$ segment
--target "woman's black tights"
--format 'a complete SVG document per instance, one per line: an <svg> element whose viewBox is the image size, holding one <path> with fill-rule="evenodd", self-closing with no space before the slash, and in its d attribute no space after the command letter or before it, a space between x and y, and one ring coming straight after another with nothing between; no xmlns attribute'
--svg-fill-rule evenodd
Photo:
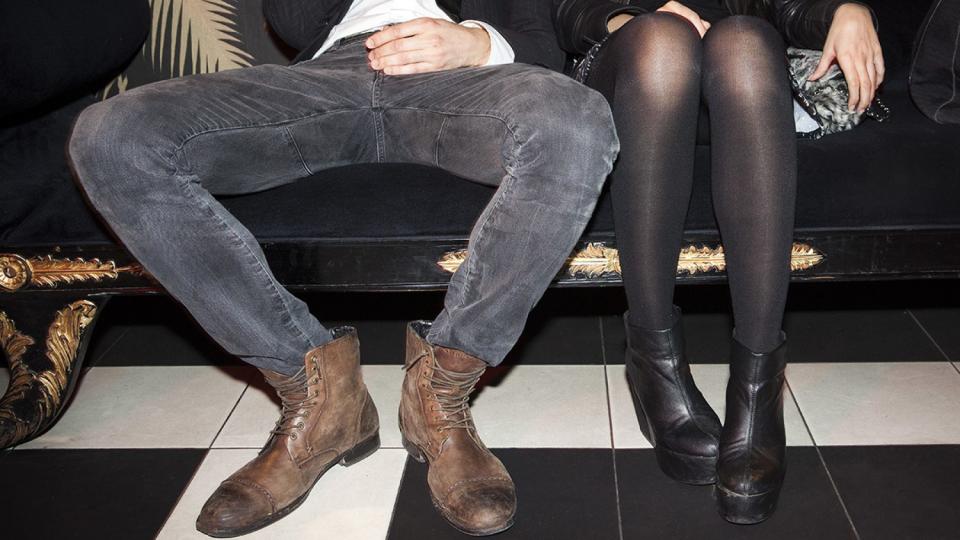
<svg viewBox="0 0 960 540"><path fill-rule="evenodd" d="M651 330L670 327L677 265L692 187L698 115L702 98L710 114L712 197L725 252L738 342L757 352L767 352L778 346L789 279L797 175L796 141L783 39L769 23L758 17L732 16L717 21L702 40L689 22L670 13L651 13L637 17L612 35L594 65L588 83L610 100L621 143L621 153L612 180L615 219L622 267L632 323Z"/></svg>

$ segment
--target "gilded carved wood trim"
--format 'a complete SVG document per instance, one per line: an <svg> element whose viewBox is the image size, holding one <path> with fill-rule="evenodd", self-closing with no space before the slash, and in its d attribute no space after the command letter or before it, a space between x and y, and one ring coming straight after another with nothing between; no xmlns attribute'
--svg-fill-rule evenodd
<svg viewBox="0 0 960 540"><path fill-rule="evenodd" d="M66 259L56 259L49 255L27 258L11 253L0 253L0 292L14 292L26 286L55 288L60 284L69 284L86 281L99 282L106 279L116 279L122 273L130 273L136 275L144 275L144 270L138 263L119 267L112 261L101 261L97 259L86 260L82 258Z"/></svg>
<svg viewBox="0 0 960 540"><path fill-rule="evenodd" d="M5 312L0 311L0 345L6 355L11 374L11 379L7 391L0 400L0 448L8 447L31 438L44 429L59 415L73 375L80 343L84 331L94 319L98 306L87 300L78 300L58 311L48 328L44 352L49 365L41 369L31 369L23 357L36 342L33 338L20 333Z"/></svg>
<svg viewBox="0 0 960 540"><path fill-rule="evenodd" d="M562 273L572 278L593 279L601 277L618 277L621 273L618 249L606 246L602 243L591 243L568 258ZM698 274L725 271L726 265L722 246L714 247L690 245L682 249L680 253L677 270L678 274ZM802 243L794 243L791 255L791 271L805 270L817 265L823 260L823 255L813 247ZM467 250L456 250L444 254L437 263L444 270L453 274L467 258Z"/></svg>

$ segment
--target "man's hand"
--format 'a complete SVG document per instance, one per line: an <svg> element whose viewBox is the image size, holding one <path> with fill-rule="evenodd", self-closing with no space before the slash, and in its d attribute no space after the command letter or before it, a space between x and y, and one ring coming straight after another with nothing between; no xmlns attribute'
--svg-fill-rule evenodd
<svg viewBox="0 0 960 540"><path fill-rule="evenodd" d="M464 67L485 65L490 55L490 37L484 29L464 26L440 19L428 18L420 18L387 27L368 38L364 45L370 50L368 57L371 67L388 75L399 75L430 72Z"/></svg>
<svg viewBox="0 0 960 540"><path fill-rule="evenodd" d="M810 76L810 80L816 80L826 74L834 60L838 63L847 81L850 95L848 105L849 109L863 112L874 99L875 91L883 81L885 71L883 55L870 11L862 5L851 3L846 3L837 8L826 40L821 61L814 73Z"/></svg>

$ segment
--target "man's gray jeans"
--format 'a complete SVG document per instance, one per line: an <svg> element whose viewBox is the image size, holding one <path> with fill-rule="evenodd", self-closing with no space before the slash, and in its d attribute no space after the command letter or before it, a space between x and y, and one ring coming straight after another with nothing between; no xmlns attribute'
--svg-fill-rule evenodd
<svg viewBox="0 0 960 540"><path fill-rule="evenodd" d="M474 181L499 187L470 234L469 257L452 278L442 311L433 324L427 341L470 353L495 366L516 343L529 313L564 262L587 223L619 148L607 102L597 93L560 74L528 65L515 64L392 77L370 69L362 39L346 39L318 58L287 67L270 65L169 80L137 88L87 108L77 120L68 148L78 179L90 202L130 252L221 346L254 366L291 374L303 366L304 353L331 340L330 334L297 298L276 281L254 236L213 197L261 191L302 179L321 169L355 163L403 162L433 165Z"/></svg>

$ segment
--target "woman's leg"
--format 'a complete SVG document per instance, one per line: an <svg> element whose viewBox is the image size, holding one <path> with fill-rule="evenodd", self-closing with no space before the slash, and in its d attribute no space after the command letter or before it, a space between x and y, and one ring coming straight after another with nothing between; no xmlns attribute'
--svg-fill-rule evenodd
<svg viewBox="0 0 960 540"><path fill-rule="evenodd" d="M724 19L715 24L704 40L704 94L711 120L712 168L714 204L724 244L736 326L726 398L726 416L721 437L717 467L716 498L721 515L730 522L748 524L765 520L775 511L785 472L785 438L783 416L783 390L786 359L782 320L789 278L797 171L796 145L783 39L770 24L761 18L736 16Z"/></svg>
<svg viewBox="0 0 960 540"><path fill-rule="evenodd" d="M699 35L687 21L668 13L641 15L616 32L597 61L594 73L588 82L601 90L610 101L621 142L621 154L613 179L614 210L625 284L631 311L624 317L627 334L626 371L641 429L655 448L659 466L669 477L689 484L709 484L715 481L721 425L718 418L694 384L686 358L678 311L672 303L678 255L692 186L695 139L700 100L701 43Z"/></svg>
<svg viewBox="0 0 960 540"><path fill-rule="evenodd" d="M700 95L702 45L696 30L682 18L668 13L653 13L638 17L617 31L603 49L587 82L605 95L610 102L621 143L621 153L612 177L614 214L624 281L632 324L649 329L666 329L674 323L673 295L678 258L692 186L695 142Z"/></svg>
<svg viewBox="0 0 960 540"><path fill-rule="evenodd" d="M777 31L762 18L734 15L717 22L704 38L703 93L710 113L713 199L725 251L738 341L754 352L770 352L780 344L782 320L790 274L789 264L792 242L796 193L797 151L790 86L787 73L784 42Z"/></svg>

